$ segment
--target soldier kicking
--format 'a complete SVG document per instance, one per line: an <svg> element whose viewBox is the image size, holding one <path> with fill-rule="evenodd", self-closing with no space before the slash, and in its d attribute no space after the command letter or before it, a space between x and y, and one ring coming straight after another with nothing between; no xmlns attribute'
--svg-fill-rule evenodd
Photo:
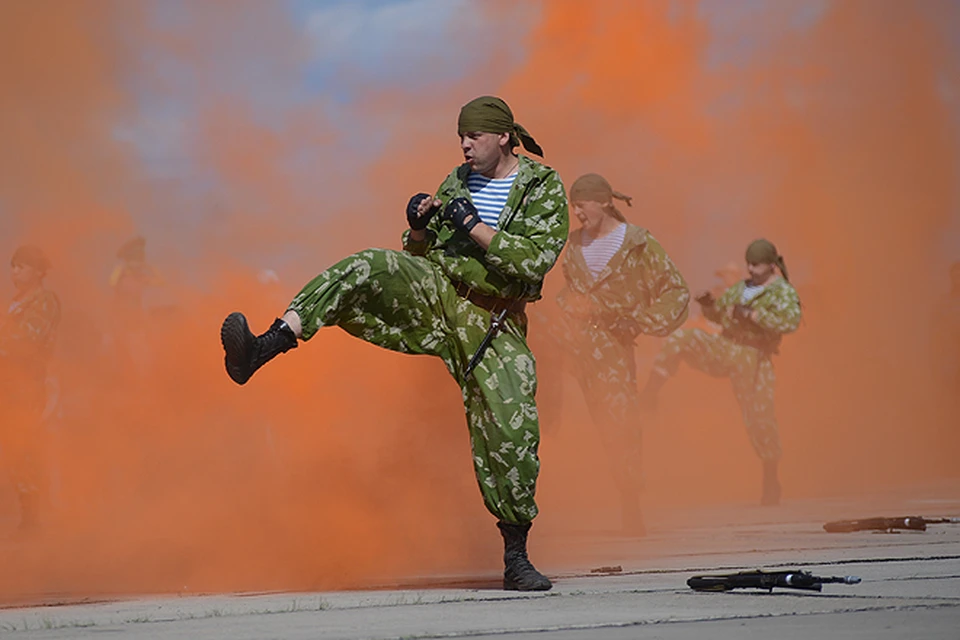
<svg viewBox="0 0 960 640"><path fill-rule="evenodd" d="M476 476L487 509L496 517L504 542L504 590L549 590L553 584L533 567L527 556L527 534L538 511L534 496L539 468L539 426L535 395L537 384L535 361L527 345L525 305L540 298L543 278L558 260L568 233L568 207L563 185L556 171L514 151L518 145L541 157L542 150L501 99L485 95L462 107L457 126L465 162L451 172L433 197L423 192L412 197L405 212L409 228L403 236L403 250L369 249L343 259L310 281L266 332L254 337L242 313L228 315L221 330L227 372L234 381L243 385L265 362L311 338L321 327L336 325L364 341L398 352L439 356L462 388ZM466 368L489 332L493 338L472 373ZM501 317L503 323L491 326L492 319Z"/></svg>
<svg viewBox="0 0 960 640"><path fill-rule="evenodd" d="M783 335L797 330L802 316L798 295L789 282L784 260L772 243L761 238L747 247L746 260L750 278L733 285L718 300L708 293L696 298L708 320L722 325L723 333L715 336L700 329L681 329L668 338L654 362L652 373L641 395L641 404L650 409L656 408L657 393L683 362L712 376L730 378L753 447L763 464L762 506L779 504L781 488L778 477L778 463L781 456L779 433L774 408L775 374L771 357L777 353Z"/></svg>

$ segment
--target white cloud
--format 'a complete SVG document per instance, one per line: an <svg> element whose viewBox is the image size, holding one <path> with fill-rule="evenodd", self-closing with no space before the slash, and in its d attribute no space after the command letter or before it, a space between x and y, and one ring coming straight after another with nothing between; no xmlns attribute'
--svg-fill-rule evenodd
<svg viewBox="0 0 960 640"><path fill-rule="evenodd" d="M462 0L396 0L388 3L345 2L321 5L307 13L306 30L312 43L315 64L334 74L357 75L360 81L385 80L399 83L428 77L435 81L457 77L473 62L487 57L513 30L502 28L515 18L515 10L508 10L503 16L503 22L491 20L490 15L479 3Z"/></svg>

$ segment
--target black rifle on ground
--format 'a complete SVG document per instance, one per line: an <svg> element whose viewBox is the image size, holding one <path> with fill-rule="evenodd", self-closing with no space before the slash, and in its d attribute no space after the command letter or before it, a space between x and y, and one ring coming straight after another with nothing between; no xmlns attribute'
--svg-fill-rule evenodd
<svg viewBox="0 0 960 640"><path fill-rule="evenodd" d="M768 571L755 570L730 574L694 576L687 580L687 585L697 591L712 591L719 592L742 588L753 589L764 589L770 591L775 587L797 589L821 592L823 584L831 583L848 584L857 584L861 582L861 578L854 576L832 577L815 576L809 572L800 570Z"/></svg>
<svg viewBox="0 0 960 640"><path fill-rule="evenodd" d="M481 343L472 357L467 366L464 373L464 379L468 378L473 370L480 362L483 358L485 352L494 338L500 331L505 321L509 309L504 308L499 312L495 314L491 314L491 321L490 326Z"/></svg>
<svg viewBox="0 0 960 640"><path fill-rule="evenodd" d="M860 531L878 531L891 532L895 530L903 530L926 531L927 525L948 523L960 524L960 518L926 518L914 516L910 517L876 517L857 520L846 520L829 522L823 525L824 530L831 533L846 533Z"/></svg>

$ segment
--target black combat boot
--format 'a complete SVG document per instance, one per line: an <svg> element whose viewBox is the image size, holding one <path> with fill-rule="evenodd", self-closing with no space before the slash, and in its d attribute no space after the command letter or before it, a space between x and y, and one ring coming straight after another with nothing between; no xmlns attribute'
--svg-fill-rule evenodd
<svg viewBox="0 0 960 640"><path fill-rule="evenodd" d="M532 523L521 524L512 524L501 521L496 524L501 532L504 542L504 575L503 586L504 590L529 591L545 591L552 588L552 584L549 579L537 571L528 558L526 549L527 535Z"/></svg>
<svg viewBox="0 0 960 640"><path fill-rule="evenodd" d="M264 334L255 337L249 329L244 314L233 312L225 319L221 328L221 339L225 354L225 362L227 373L234 382L241 385L245 384L257 369L273 358L280 354L297 347L297 339L292 329L278 317Z"/></svg>
<svg viewBox="0 0 960 640"><path fill-rule="evenodd" d="M778 463L776 460L770 461L763 461L763 485L761 501L761 506L774 506L779 505L780 501L781 489L778 477Z"/></svg>

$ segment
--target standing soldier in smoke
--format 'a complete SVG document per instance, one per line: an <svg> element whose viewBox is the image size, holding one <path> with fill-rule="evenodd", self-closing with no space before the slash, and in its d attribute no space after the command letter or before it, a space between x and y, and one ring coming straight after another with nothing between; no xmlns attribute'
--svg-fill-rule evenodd
<svg viewBox="0 0 960 640"><path fill-rule="evenodd" d="M525 304L539 299L543 278L560 256L568 231L567 202L561 180L553 169L513 151L519 145L541 157L543 152L502 99L486 96L471 101L460 110L458 132L465 163L453 170L432 197L424 193L413 196L405 209L409 229L403 237L403 251L371 249L349 256L317 276L295 297L284 314L263 335L253 336L242 313L232 313L224 322L221 333L227 371L234 381L243 385L257 369L277 355L296 347L298 338L307 342L321 327L337 325L357 337L392 351L439 356L461 387L471 441L476 477L487 509L496 517L504 542L504 589L548 590L552 583L535 569L527 557L527 534L538 511L534 496L539 467L539 427L535 395L537 384L534 359L527 345ZM487 341L488 347L471 373L467 365Z"/></svg>
<svg viewBox="0 0 960 640"><path fill-rule="evenodd" d="M120 261L111 274L109 283L114 292L117 313L128 322L139 323L143 321L143 295L148 288L163 285L163 279L157 269L146 261L146 238L138 235L123 244L116 254Z"/></svg>
<svg viewBox="0 0 960 640"><path fill-rule="evenodd" d="M707 319L723 325L722 335L712 335L700 329L683 329L673 334L664 344L642 395L642 402L648 408L655 408L657 394L669 377L675 374L681 362L716 377L730 377L753 448L763 463L763 484L761 505L777 505L780 498L778 467L781 451L778 428L774 408L775 375L771 357L778 352L782 335L797 330L801 317L800 301L795 290L790 284L784 260L772 243L761 238L748 246L746 253L747 269L751 278L731 286L718 300L708 293L697 298Z"/></svg>
<svg viewBox="0 0 960 640"><path fill-rule="evenodd" d="M557 337L563 352L573 358L574 373L582 390L589 410L611 462L611 468L621 497L623 530L638 536L645 533L639 498L641 485L640 460L641 430L634 342L639 335L667 336L681 326L687 317L690 296L684 279L662 247L647 230L628 223L612 201L616 198L630 204L631 199L612 189L607 180L596 174L586 174L577 179L570 188L569 195L572 210L581 223L581 228L572 232L562 263L566 286L558 295L558 304L563 313Z"/></svg>
<svg viewBox="0 0 960 640"><path fill-rule="evenodd" d="M161 286L164 282L158 270L146 260L146 239L139 235L125 242L118 250L117 257L120 261L110 275L109 283L114 295L113 313L116 321L112 324L112 338L123 377L133 373L143 375L150 365L151 356L149 346L147 325L149 320L144 308L143 300L145 292L152 287Z"/></svg>
<svg viewBox="0 0 960 640"><path fill-rule="evenodd" d="M60 304L56 295L44 287L44 278L50 267L49 260L38 247L26 245L18 248L11 259L12 279L16 292L5 316L0 321L0 463L10 478L18 495L21 511L20 531L29 532L38 526L43 471L41 463L42 437L42 417L46 402L47 365L51 356L60 319Z"/></svg>

